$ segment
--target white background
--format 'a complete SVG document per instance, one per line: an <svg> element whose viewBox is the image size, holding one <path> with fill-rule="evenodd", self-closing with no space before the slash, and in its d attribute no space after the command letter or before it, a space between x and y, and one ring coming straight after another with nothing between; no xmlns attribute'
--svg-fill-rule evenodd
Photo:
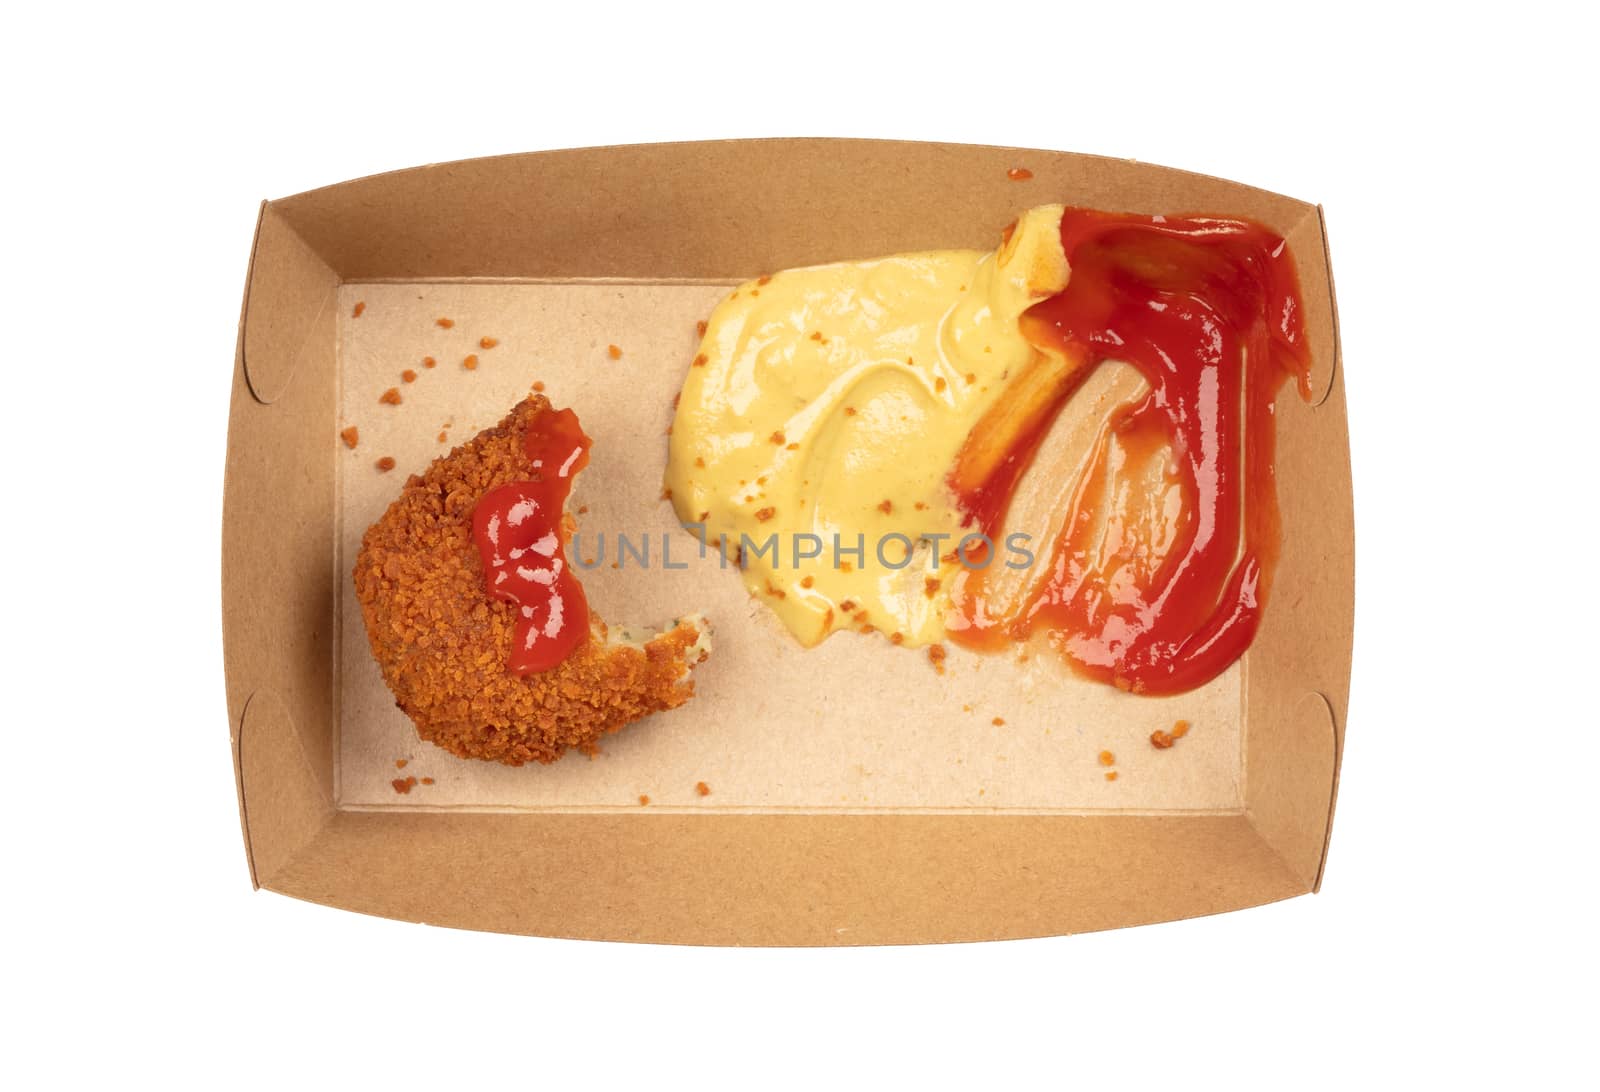
<svg viewBox="0 0 1600 1092"><path fill-rule="evenodd" d="M1593 534L1596 264L1594 35L1529 2L1480 18L1458 4L1426 16L1391 3L1376 17L1286 5L963 5L959 13L749 0L722 12L615 2L586 17L391 4L346 16L330 4L91 9L39 4L9 15L3 38L3 411L6 452L3 756L4 938L0 1065L28 1087L157 1081L162 1085L677 1087L1293 1087L1505 1079L1545 1088L1594 1080L1593 905L1597 612ZM218 576L225 419L240 292L258 199L426 161L584 144L769 135L877 136L1039 146L1126 156L1235 178L1325 205L1339 289L1358 513L1358 633L1342 790L1323 894L1216 918L1075 938L937 948L795 951L696 950L504 938L380 921L250 891L238 826L222 692Z"/></svg>

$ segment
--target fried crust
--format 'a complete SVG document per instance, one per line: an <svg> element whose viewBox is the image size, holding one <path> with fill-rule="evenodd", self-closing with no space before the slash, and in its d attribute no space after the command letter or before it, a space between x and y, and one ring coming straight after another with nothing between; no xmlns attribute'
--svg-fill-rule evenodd
<svg viewBox="0 0 1600 1092"><path fill-rule="evenodd" d="M472 511L479 498L495 486L532 477L534 470L524 451L524 432L552 407L543 395L535 395L518 404L505 419L409 478L399 497L365 534L353 574L371 648L398 706L414 721L419 735L458 756L514 764L555 762L569 747L593 754L600 737L644 716L683 704L693 694L689 657L700 635L694 624L683 622L640 647L606 642L606 624L591 612L592 637L554 669L518 677L506 668L516 626L515 606L487 596L480 556L471 534Z"/></svg>

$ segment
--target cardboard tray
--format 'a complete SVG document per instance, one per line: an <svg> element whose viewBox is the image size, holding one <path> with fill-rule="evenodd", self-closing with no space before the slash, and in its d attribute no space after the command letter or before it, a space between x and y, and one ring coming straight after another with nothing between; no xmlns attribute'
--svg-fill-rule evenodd
<svg viewBox="0 0 1600 1092"><path fill-rule="evenodd" d="M435 165L350 182L263 204L248 274L232 390L223 537L223 610L228 709L242 822L253 883L295 897L400 919L533 935L717 944L868 944L1013 938L1111 928L1237 909L1316 890L1325 860L1347 703L1353 606L1353 542L1348 445L1331 274L1320 208L1235 183L1132 162L1037 150L870 141L766 140L580 149ZM353 542L411 472L444 451L432 433L448 421L450 445L493 423L537 378L578 409L596 442L596 465L580 482L601 514L653 521L671 395L692 351L692 320L730 284L781 268L924 249L992 246L999 229L1025 208L1050 201L1143 213L1205 212L1253 217L1285 235L1297 260L1313 357L1313 399L1280 398L1277 472L1285 545L1262 629L1244 661L1201 695L1214 732L1192 735L1157 762L1135 746L1169 707L1013 664L952 661L951 680L934 683L924 657L844 634L807 653L772 639L731 573L690 573L688 590L597 571L585 579L609 619L619 606L690 610L710 598L721 641L688 707L626 729L599 759L514 770L455 760L418 740L384 695L349 600ZM455 357L405 390L405 413L378 414L374 394L427 349L422 332L433 312L463 315L505 342L465 384ZM752 699L810 676L859 697L854 713ZM398 756L438 773L437 792L397 795L383 789ZM1135 773L1108 792L1090 756L1109 738ZM1005 734L952 714L987 697L1009 714ZM627 367L611 375L585 362L608 341L626 341ZM718 791L697 799L688 777L709 768ZM348 422L363 430L356 454L335 440ZM370 463L395 453L402 471L378 477ZM632 473L600 467L608 446Z"/></svg>

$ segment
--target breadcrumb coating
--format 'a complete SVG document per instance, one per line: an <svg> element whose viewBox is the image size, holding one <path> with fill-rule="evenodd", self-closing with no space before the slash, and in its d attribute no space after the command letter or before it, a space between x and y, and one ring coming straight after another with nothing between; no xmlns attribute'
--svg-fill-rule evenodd
<svg viewBox="0 0 1600 1092"><path fill-rule="evenodd" d="M554 762L570 747L592 755L601 737L647 715L683 704L694 693L688 670L705 657L700 628L690 619L640 645L609 642L607 625L591 611L591 638L552 670L517 677L506 666L516 628L516 607L486 595L479 552L470 532L473 507L487 490L535 474L523 448L526 428L552 406L541 394L520 402L505 419L409 478L399 497L365 534L353 574L371 648L399 707L413 720L420 736L458 756L516 765Z"/></svg>

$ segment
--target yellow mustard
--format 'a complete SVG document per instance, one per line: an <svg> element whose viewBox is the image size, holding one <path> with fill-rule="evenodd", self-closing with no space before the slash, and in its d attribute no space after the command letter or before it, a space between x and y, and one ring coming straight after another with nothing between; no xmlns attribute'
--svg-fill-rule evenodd
<svg viewBox="0 0 1600 1092"><path fill-rule="evenodd" d="M956 564L944 560L966 533L945 480L969 431L1037 350L1023 337L1017 322L1024 309L1064 288L1069 271L1059 238L1061 205L1030 209L998 251L936 251L783 271L740 286L715 308L683 386L671 436L666 482L680 520L743 564L742 579L804 645L814 645L835 630L869 627L910 647L940 641Z"/></svg>

